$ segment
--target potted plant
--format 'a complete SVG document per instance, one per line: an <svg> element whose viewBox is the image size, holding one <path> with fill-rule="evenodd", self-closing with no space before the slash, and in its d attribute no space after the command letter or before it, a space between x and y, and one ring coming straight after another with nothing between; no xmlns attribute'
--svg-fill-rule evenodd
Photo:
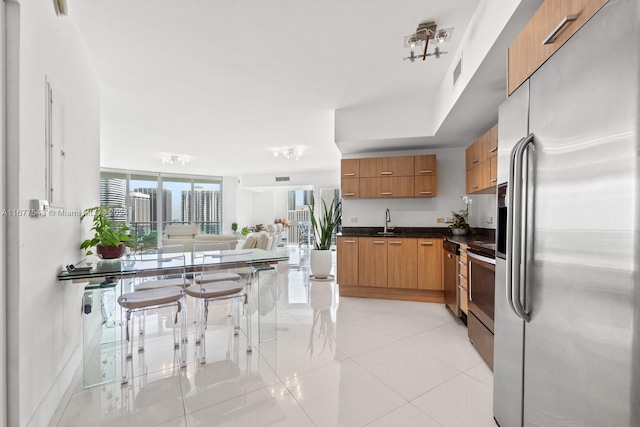
<svg viewBox="0 0 640 427"><path fill-rule="evenodd" d="M331 270L332 262L330 249L333 235L341 221L341 202L333 200L328 208L326 202L322 199L322 208L319 217L316 218L315 205L315 199L312 195L311 205L308 205L310 212L311 223L314 234L314 249L311 251L310 262L311 271L313 276L318 279L327 279Z"/></svg>
<svg viewBox="0 0 640 427"><path fill-rule="evenodd" d="M465 204L466 205L465 209L461 210L457 213L452 211L452 214L454 218L454 222L447 227L451 230L453 235L466 235L469 231L473 231L469 224L468 225L469 206L472 202L472 199L465 195L460 197Z"/></svg>
<svg viewBox="0 0 640 427"><path fill-rule="evenodd" d="M93 225L91 229L94 233L93 238L84 240L79 247L86 250L87 255L94 253L89 249L96 246L96 251L99 256L104 259L112 259L119 258L124 254L126 246L136 250L136 240L128 226L124 223L115 223L109 219L109 214L113 208L121 208L116 206L97 206L85 210L81 218L81 222L87 216L93 216Z"/></svg>

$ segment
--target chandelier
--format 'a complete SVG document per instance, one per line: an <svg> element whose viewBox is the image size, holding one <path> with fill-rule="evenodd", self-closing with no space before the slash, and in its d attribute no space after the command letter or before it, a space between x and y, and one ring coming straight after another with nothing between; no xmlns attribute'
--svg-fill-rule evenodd
<svg viewBox="0 0 640 427"><path fill-rule="evenodd" d="M293 148L287 148L287 149L275 151L274 153L274 157L286 157L284 158L299 160L302 154L300 150Z"/></svg>
<svg viewBox="0 0 640 427"><path fill-rule="evenodd" d="M165 164L176 164L178 163L182 165L187 165L185 164L189 162L189 157L185 156L173 155L163 156L162 162Z"/></svg>
<svg viewBox="0 0 640 427"><path fill-rule="evenodd" d="M422 58L425 61L427 56L433 56L437 59L443 54L448 53L440 49L441 44L447 41L453 32L453 28L437 29L435 22L420 23L414 34L405 37L405 47L409 47L411 50L409 56L402 59L409 60L414 63L416 59ZM429 45L429 40L433 40L437 43L435 49L431 54L427 52ZM415 50L419 49L417 56Z"/></svg>

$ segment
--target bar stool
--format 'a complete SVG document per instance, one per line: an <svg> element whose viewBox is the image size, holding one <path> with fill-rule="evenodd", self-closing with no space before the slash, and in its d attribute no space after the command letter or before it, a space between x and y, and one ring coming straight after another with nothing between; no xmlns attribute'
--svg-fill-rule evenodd
<svg viewBox="0 0 640 427"><path fill-rule="evenodd" d="M185 292L190 296L199 300L199 309L196 315L196 322L195 341L200 343L200 364L206 363L206 333L209 307L209 303L213 301L218 301L227 300L234 303L233 307L234 327L234 336L239 333L240 301L244 305L247 301L247 295L244 290L245 284L234 280L226 280L207 282L199 282L196 279L196 284L186 289ZM202 265L201 276L205 276L205 272L206 268L209 263L215 263L216 258L222 261L232 261L241 257L243 261L250 260L252 256L252 252L225 251L203 251L193 255L202 259ZM250 314L248 311L247 320L249 334ZM251 280L250 274L248 279Z"/></svg>

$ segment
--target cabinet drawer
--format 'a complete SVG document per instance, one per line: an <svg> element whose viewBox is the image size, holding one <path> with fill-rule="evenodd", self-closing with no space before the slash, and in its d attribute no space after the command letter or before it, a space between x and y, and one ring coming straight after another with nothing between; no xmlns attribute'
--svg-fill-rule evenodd
<svg viewBox="0 0 640 427"><path fill-rule="evenodd" d="M538 10L508 49L508 91L509 95L527 79L592 16L609 0L545 0Z"/></svg>
<svg viewBox="0 0 640 427"><path fill-rule="evenodd" d="M361 198L399 198L414 197L415 188L414 177L398 177L376 178L360 178L360 185L359 192Z"/></svg>

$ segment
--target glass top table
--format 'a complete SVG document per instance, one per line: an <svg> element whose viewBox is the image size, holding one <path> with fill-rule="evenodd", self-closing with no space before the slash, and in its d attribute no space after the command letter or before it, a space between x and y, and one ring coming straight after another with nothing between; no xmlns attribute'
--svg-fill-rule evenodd
<svg viewBox="0 0 640 427"><path fill-rule="evenodd" d="M273 268L278 262L290 260L287 251L268 251L260 249L237 249L229 250L200 252L168 253L160 254L156 253L136 254L112 260L104 260L94 256L89 256L65 271L60 272L57 277L59 281L68 281L74 283L81 283L85 285L85 295L89 292L114 292L114 287L119 280L122 285L122 279L179 274L184 272L192 274L212 270L250 268L249 274L253 279L248 280L247 306L252 307L251 281L255 281L256 289L262 288L267 289L276 286L277 269ZM260 341L274 339L277 325L275 309L272 314L258 313L258 334ZM248 352L252 351L251 309L247 310L248 320L247 324ZM256 292L259 300L260 293ZM101 382L95 382L88 385L96 384Z"/></svg>
<svg viewBox="0 0 640 427"><path fill-rule="evenodd" d="M229 250L202 252L187 252L178 254L166 253L137 254L112 260L105 260L95 257L89 257L76 264L72 270L63 271L58 274L58 280L63 281L69 280L78 281L85 281L105 277L128 277L132 276L141 277L169 274L180 271L185 267L187 273L199 272L203 270L209 270L251 267L262 267L289 260L288 254L258 249L238 249L236 250Z"/></svg>

